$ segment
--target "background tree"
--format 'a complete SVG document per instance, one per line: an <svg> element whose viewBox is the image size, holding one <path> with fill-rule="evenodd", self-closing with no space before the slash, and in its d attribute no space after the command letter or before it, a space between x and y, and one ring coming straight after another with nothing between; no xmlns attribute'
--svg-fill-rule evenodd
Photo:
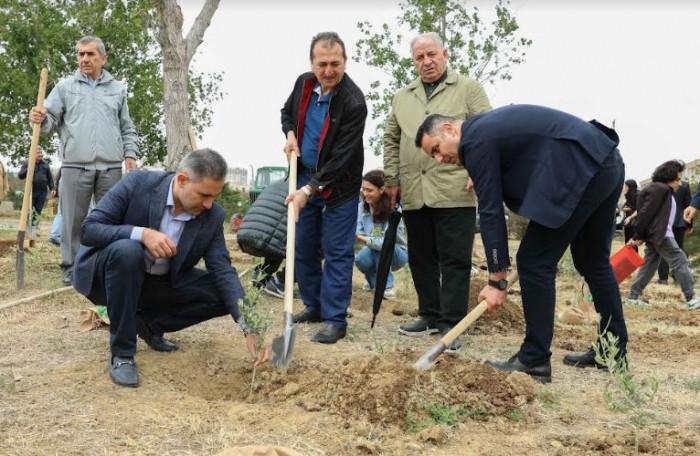
<svg viewBox="0 0 700 456"><path fill-rule="evenodd" d="M390 77L389 83L374 81L366 98L372 103L372 119L379 119L378 129L370 138L370 144L376 155L381 155L381 140L387 119L390 114L393 95L417 76L414 72L409 50L410 39L419 33L435 32L440 35L449 53L449 67L483 84L493 84L498 80L511 80L511 67L524 63L527 49L533 41L517 36L519 25L508 9L509 0L498 0L495 9L496 18L490 24L485 22L477 6L467 8L468 0L405 0L400 3L402 13L397 18L398 27L384 23L376 29L368 20L357 24L364 37L357 42L355 60L381 70ZM401 31L410 31L407 36Z"/></svg>
<svg viewBox="0 0 700 456"><path fill-rule="evenodd" d="M15 165L25 159L29 149L31 129L28 120L28 111L35 103L40 69L45 66L50 70L48 91L62 78L76 71L75 43L81 37L88 34L98 36L104 41L108 56L106 68L115 78L127 84L130 112L139 134L139 148L146 165L163 161L166 156L166 136L164 121L163 55L156 37L159 25L158 5L161 0L0 0L0 67L0 155L8 156ZM186 68L189 81L185 88L195 131L200 132L211 123L211 103L223 97L219 88L221 73L205 74ZM42 138L42 144L50 155L57 151L54 138Z"/></svg>

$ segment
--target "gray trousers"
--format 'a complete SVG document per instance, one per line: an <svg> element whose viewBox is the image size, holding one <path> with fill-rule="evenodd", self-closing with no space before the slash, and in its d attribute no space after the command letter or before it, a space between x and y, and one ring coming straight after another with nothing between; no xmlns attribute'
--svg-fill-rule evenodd
<svg viewBox="0 0 700 456"><path fill-rule="evenodd" d="M644 289L653 278L657 270L662 258L668 263L674 274L674 278L680 285L686 301L690 301L695 295L694 286L694 279L688 265L688 260L686 255L678 245L674 238L670 237L665 237L662 243L658 244L646 243L644 260L644 264L640 267L628 296L631 299L638 299Z"/></svg>
<svg viewBox="0 0 700 456"><path fill-rule="evenodd" d="M80 168L63 167L61 171L61 177L59 185L59 202L62 215L61 240L61 270L71 272L74 259L80 244L80 231L82 224L86 217L92 198L96 205L106 192L121 179L122 173L121 167L104 170L88 170Z"/></svg>

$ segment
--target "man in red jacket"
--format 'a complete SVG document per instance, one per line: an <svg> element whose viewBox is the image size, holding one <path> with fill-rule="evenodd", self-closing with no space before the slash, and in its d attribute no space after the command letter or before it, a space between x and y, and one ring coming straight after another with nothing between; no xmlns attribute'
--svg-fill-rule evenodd
<svg viewBox="0 0 700 456"><path fill-rule="evenodd" d="M662 258L667 262L674 272L674 277L680 285L686 300L688 310L700 310L700 298L694 290L694 278L688 266L687 257L674 238L673 227L676 212L684 208L678 208L673 194L681 185L681 174L685 168L684 163L678 160L670 160L657 167L652 176L652 183L648 185L640 192L637 202L637 224L634 236L627 244L638 246L646 242L644 265L639 269L627 299L627 304L646 307L650 305L640 299L643 290L653 277Z"/></svg>

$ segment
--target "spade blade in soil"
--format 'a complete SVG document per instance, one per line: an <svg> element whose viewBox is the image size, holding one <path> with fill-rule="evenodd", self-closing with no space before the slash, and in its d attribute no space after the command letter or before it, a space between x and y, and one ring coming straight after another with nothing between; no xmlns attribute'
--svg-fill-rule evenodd
<svg viewBox="0 0 700 456"><path fill-rule="evenodd" d="M291 313L285 313L285 326L283 335L276 337L272 343L272 357L271 364L281 367L286 370L292 358L295 340L296 338L296 329L293 324Z"/></svg>

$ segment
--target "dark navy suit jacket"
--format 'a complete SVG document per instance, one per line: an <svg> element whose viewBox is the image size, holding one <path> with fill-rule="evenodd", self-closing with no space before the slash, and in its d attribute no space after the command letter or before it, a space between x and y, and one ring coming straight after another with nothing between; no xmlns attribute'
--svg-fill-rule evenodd
<svg viewBox="0 0 700 456"><path fill-rule="evenodd" d="M512 211L530 220L549 228L558 229L569 219L590 180L601 168L601 164L618 145L619 139L615 132L594 121L588 122L566 113L548 108L530 105L511 105L475 116L463 123L459 152L460 158L472 178L479 201L480 228L490 271L504 270L510 266L503 203Z"/></svg>
<svg viewBox="0 0 700 456"><path fill-rule="evenodd" d="M74 263L74 288L86 296L91 292L95 265L95 253L117 240L130 239L133 227L143 227L158 230L165 210L168 192L174 173L135 171L130 173L112 188L100 201L83 223L81 234L81 245ZM181 288L206 274L212 274L219 294L235 320L239 321L240 312L237 303L245 294L237 274L232 265L225 243L223 228L225 213L221 206L215 203L210 210L205 210L197 217L187 222L177 247L177 255L171 259L170 268L171 285L174 289ZM202 258L205 262L206 271L195 267Z"/></svg>

